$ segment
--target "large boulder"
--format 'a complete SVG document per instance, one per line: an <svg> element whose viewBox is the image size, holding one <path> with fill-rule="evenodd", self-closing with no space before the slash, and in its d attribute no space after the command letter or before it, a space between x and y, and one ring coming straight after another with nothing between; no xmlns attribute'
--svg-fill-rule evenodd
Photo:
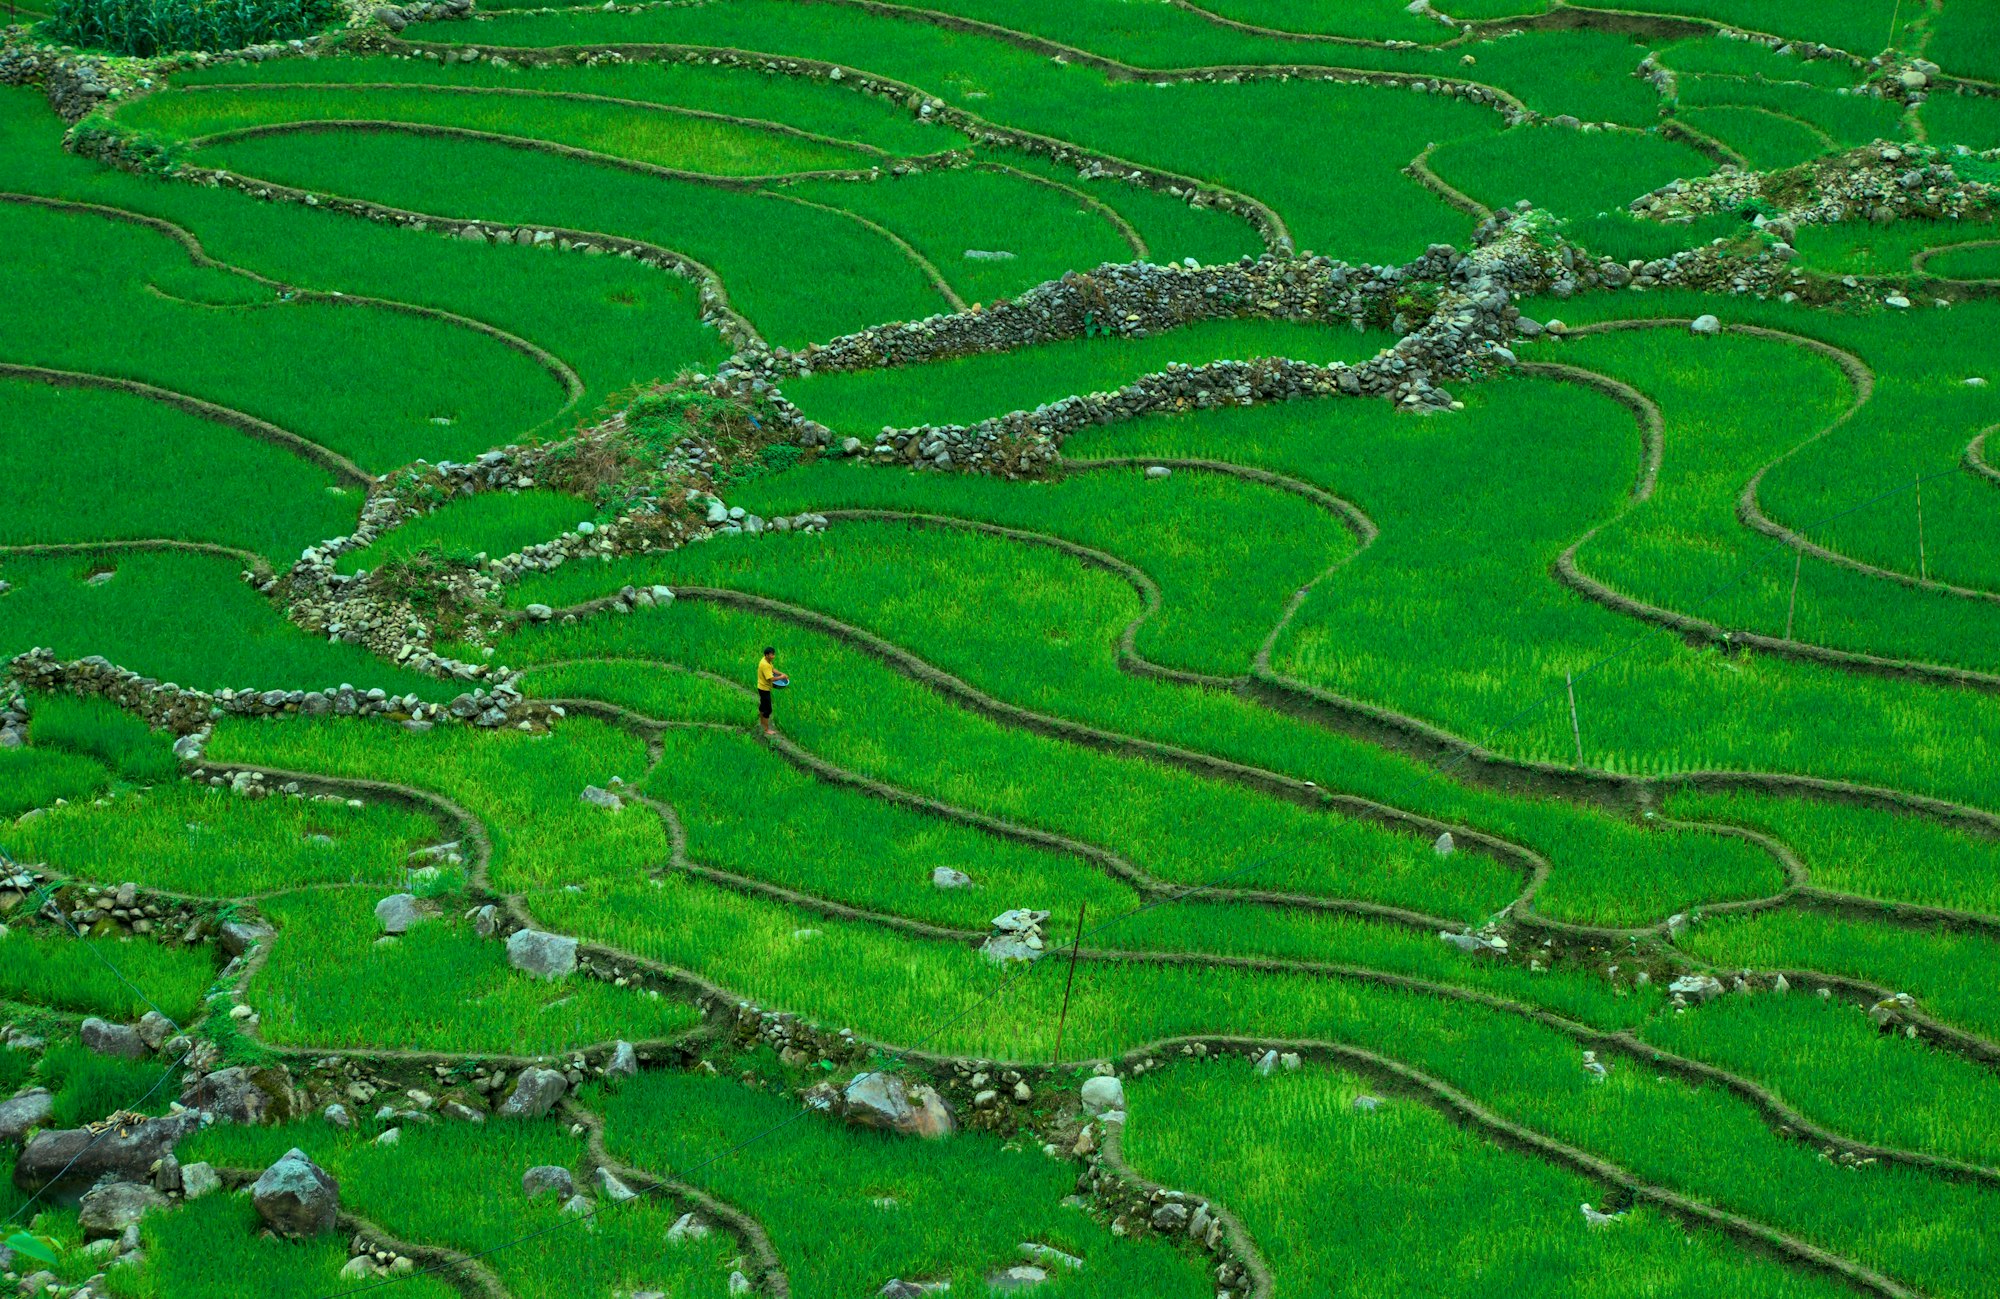
<svg viewBox="0 0 2000 1299"><path fill-rule="evenodd" d="M507 941L508 959L514 968L545 979L564 978L576 970L578 941L572 938L530 929L521 929L510 935Z"/></svg>
<svg viewBox="0 0 2000 1299"><path fill-rule="evenodd" d="M149 1185L127 1181L116 1181L102 1184L82 1197L79 1208L79 1222L86 1240L113 1238L120 1235L148 1212L168 1205L167 1197Z"/></svg>
<svg viewBox="0 0 2000 1299"><path fill-rule="evenodd" d="M147 1048L137 1029L129 1025L111 1023L93 1015L82 1022L80 1034L83 1045L90 1050L102 1055L130 1059L140 1059L147 1054Z"/></svg>
<svg viewBox="0 0 2000 1299"><path fill-rule="evenodd" d="M95 1128L40 1131L27 1143L15 1165L13 1180L18 1189L60 1200L74 1200L109 1173L117 1180L144 1181L155 1162L171 1152L174 1145L199 1123L198 1115L186 1113L157 1118L119 1115Z"/></svg>
<svg viewBox="0 0 2000 1299"><path fill-rule="evenodd" d="M570 1168L556 1165L542 1165L528 1168L522 1178L523 1191L531 1200L551 1191L562 1201L576 1194L577 1189Z"/></svg>
<svg viewBox="0 0 2000 1299"><path fill-rule="evenodd" d="M297 1148L293 1148L261 1174L251 1188L252 1203L262 1220L278 1235L291 1237L307 1237L329 1232L335 1228L339 1202L339 1183Z"/></svg>
<svg viewBox="0 0 2000 1299"><path fill-rule="evenodd" d="M414 895L407 893L397 893L384 898L375 906L375 914L384 935L401 935L425 919Z"/></svg>
<svg viewBox="0 0 2000 1299"><path fill-rule="evenodd" d="M513 1091L497 1111L502 1118L538 1118L546 1115L563 1096L567 1089L567 1079L563 1074L554 1070L531 1067L523 1071L517 1080Z"/></svg>
<svg viewBox="0 0 2000 1299"><path fill-rule="evenodd" d="M956 1126L951 1113L934 1089L923 1085L909 1087L899 1075L879 1071L857 1074L842 1091L842 1114L849 1122L859 1126L930 1138L941 1138L953 1132Z"/></svg>
<svg viewBox="0 0 2000 1299"><path fill-rule="evenodd" d="M1122 1112L1125 1108L1125 1094L1121 1081L1115 1075L1098 1075L1087 1079L1082 1085L1080 1097L1084 1110L1094 1117L1101 1117L1110 1113Z"/></svg>
<svg viewBox="0 0 2000 1299"><path fill-rule="evenodd" d="M266 924L237 920L224 923L218 931L218 941L231 956L242 957L249 949L270 938L274 931Z"/></svg>
<svg viewBox="0 0 2000 1299"><path fill-rule="evenodd" d="M52 1113L52 1096L46 1089L37 1087L28 1090L0 1104L0 1141L13 1142L30 1129L46 1122Z"/></svg>
<svg viewBox="0 0 2000 1299"><path fill-rule="evenodd" d="M253 1070L238 1066L232 1066L188 1081L183 1087L181 1100L188 1108L204 1111L217 1121L252 1125L286 1120L300 1113L300 1105L289 1075L280 1065Z"/></svg>

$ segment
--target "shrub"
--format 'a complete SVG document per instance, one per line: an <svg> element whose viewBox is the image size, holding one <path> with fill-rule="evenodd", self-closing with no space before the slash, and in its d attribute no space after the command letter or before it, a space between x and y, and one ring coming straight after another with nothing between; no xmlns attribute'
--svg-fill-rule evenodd
<svg viewBox="0 0 2000 1299"><path fill-rule="evenodd" d="M270 41L302 37L329 23L342 12L337 0L55 0L43 29L51 38L70 44L106 48L115 53L143 57L176 50L222 51Z"/></svg>

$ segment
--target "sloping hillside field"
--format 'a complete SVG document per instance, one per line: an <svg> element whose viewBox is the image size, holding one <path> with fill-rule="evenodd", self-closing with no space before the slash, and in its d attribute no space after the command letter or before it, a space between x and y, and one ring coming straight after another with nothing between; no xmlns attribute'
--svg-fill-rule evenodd
<svg viewBox="0 0 2000 1299"><path fill-rule="evenodd" d="M1401 1299L1991 1299L2000 1269L2000 20L1985 0L735 0L33 0L0 22L0 676L0 1293L34 1299Z"/></svg>

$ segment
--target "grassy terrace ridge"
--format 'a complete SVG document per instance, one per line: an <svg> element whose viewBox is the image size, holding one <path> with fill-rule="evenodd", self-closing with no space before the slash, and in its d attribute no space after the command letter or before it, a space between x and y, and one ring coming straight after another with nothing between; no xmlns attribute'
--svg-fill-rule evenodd
<svg viewBox="0 0 2000 1299"><path fill-rule="evenodd" d="M1999 229L1981 204L2000 143L2000 75L1973 0L1638 0L1608 8L1519 0L899 0L496 1L469 12L360 11L296 46L133 59L9 29L0 122L0 463L0 1276L42 1299L445 1299L914 1299L1569 1294L1635 1299L1986 1299L2000 1261L2000 532ZM1762 167L1817 187L1683 222L1633 215L1638 195ZM286 1221L250 1186L296 1148L339 1184L327 1218ZM71 1128L128 1188L49 1184L46 1152ZM235 0L178 43L212 47L295 0ZM1884 141L1914 170L1807 166ZM764 725L755 694L765 645L784 679ZM151 1204L133 1226L102 1224L113 1197ZM128 1160L160 1118L188 1132Z"/></svg>

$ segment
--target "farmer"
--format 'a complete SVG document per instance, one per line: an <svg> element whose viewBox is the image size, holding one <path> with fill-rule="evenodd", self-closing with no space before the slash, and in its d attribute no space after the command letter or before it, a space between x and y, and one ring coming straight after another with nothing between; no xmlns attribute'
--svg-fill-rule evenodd
<svg viewBox="0 0 2000 1299"><path fill-rule="evenodd" d="M773 692L776 687L789 681L775 669L775 647L766 646L757 664L756 672L760 725L764 734L769 735L773 733Z"/></svg>

